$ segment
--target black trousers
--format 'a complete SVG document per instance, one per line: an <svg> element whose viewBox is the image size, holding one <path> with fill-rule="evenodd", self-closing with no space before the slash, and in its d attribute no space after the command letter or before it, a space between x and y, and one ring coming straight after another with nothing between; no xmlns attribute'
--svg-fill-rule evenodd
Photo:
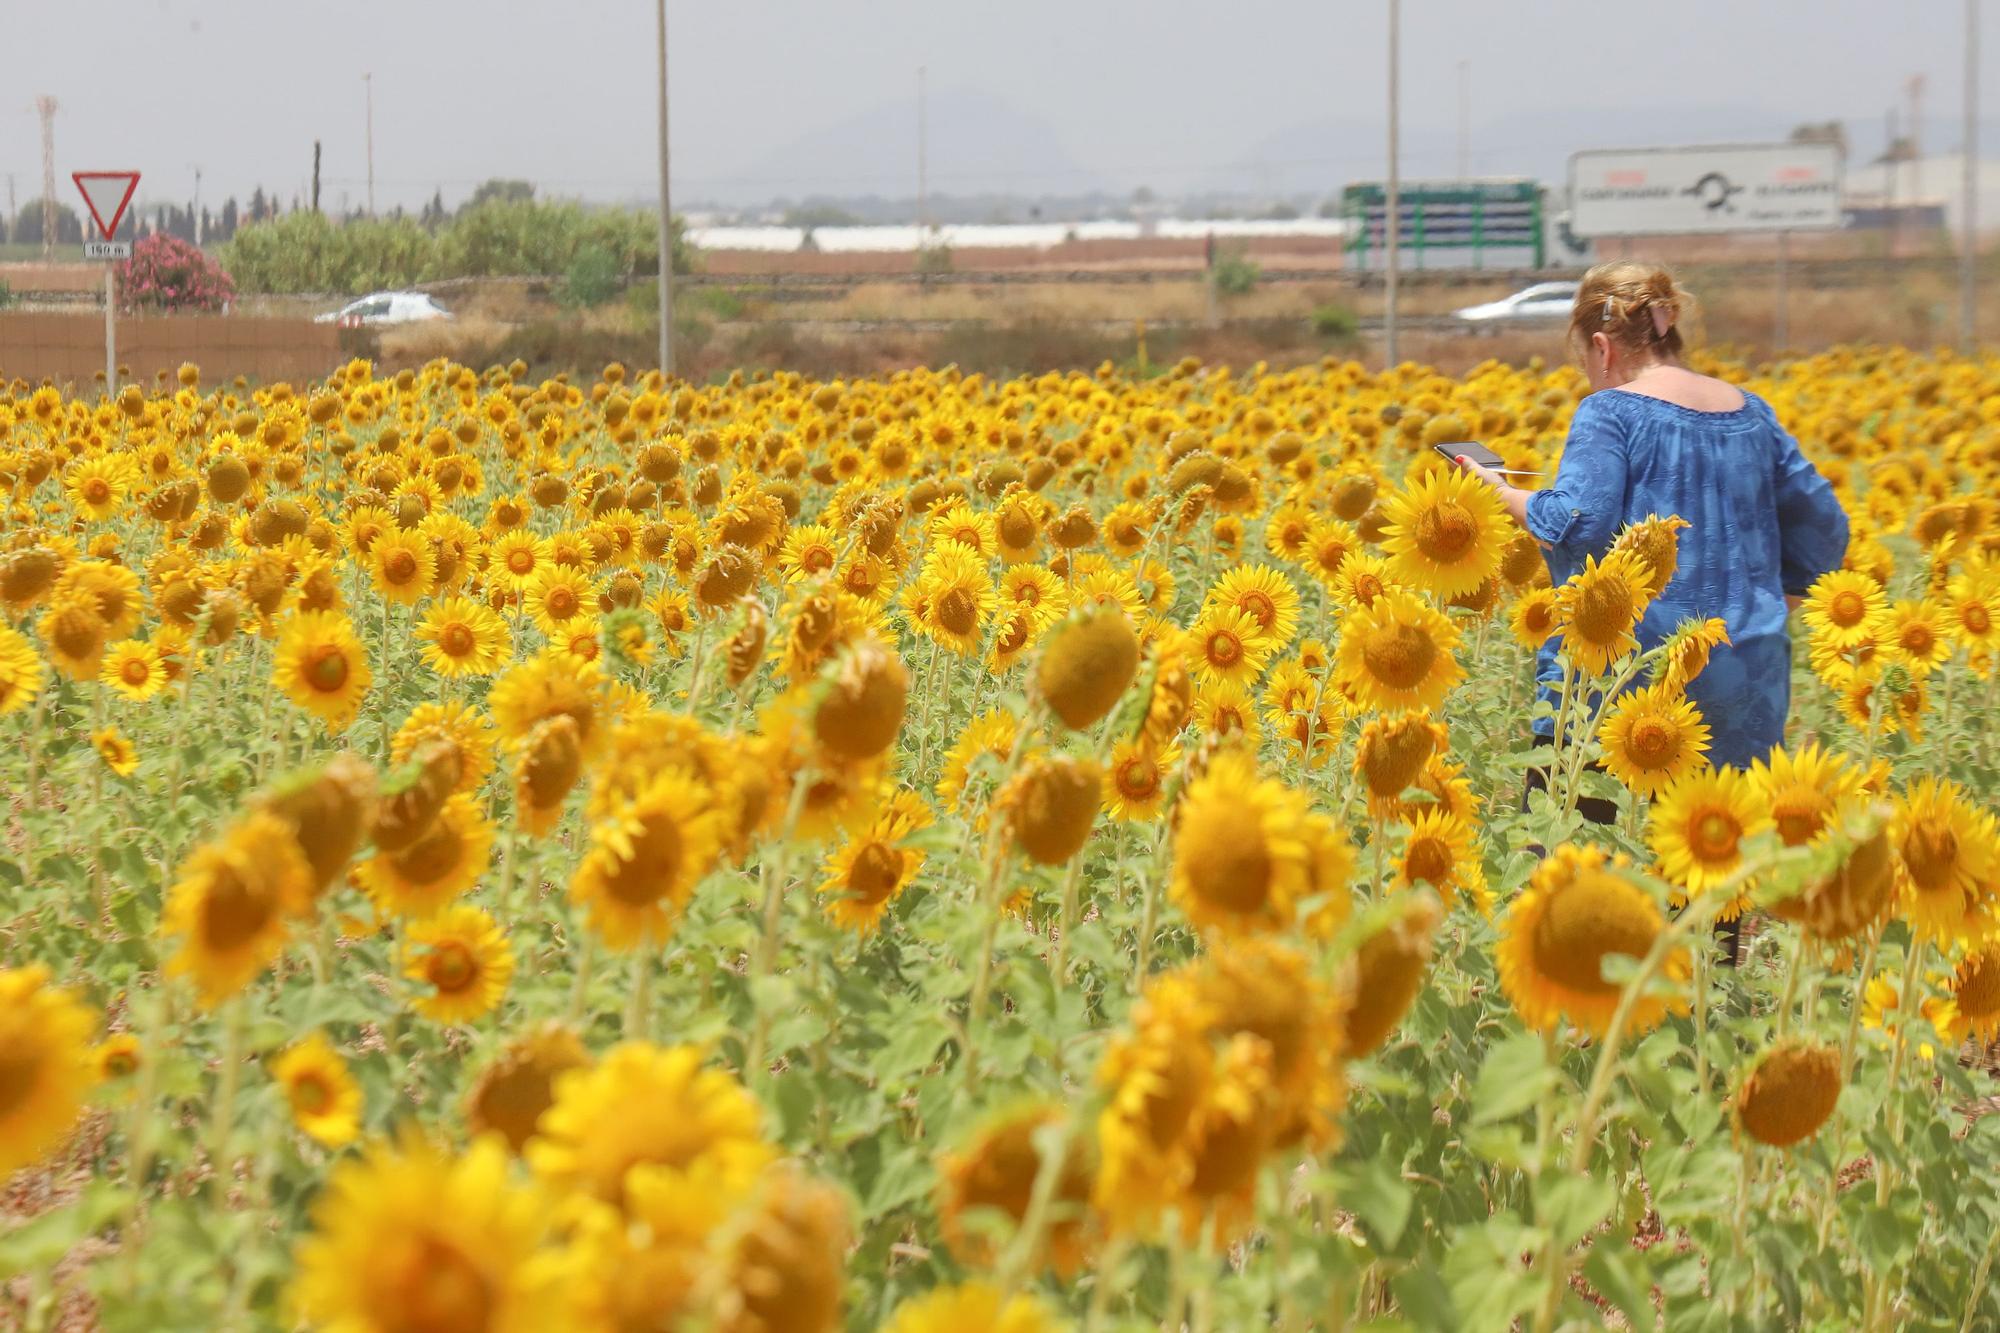
<svg viewBox="0 0 2000 1333"><path fill-rule="evenodd" d="M1740 960L1742 920L1738 919L1715 922L1714 934L1725 955L1724 962L1726 966L1736 966ZM1617 804L1606 798L1584 796L1577 799L1577 811L1588 821L1602 825L1614 825L1617 818ZM1521 808L1525 811L1529 805L1529 793L1548 788L1548 766L1536 766L1528 769ZM1537 735L1533 743L1536 748L1553 747L1553 738ZM1602 771L1601 765L1589 765L1593 771Z"/></svg>

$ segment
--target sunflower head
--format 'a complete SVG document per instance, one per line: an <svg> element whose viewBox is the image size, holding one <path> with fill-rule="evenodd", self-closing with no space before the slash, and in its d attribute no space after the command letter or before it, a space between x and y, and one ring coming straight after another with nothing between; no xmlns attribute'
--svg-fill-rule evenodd
<svg viewBox="0 0 2000 1333"><path fill-rule="evenodd" d="M1841 1091L1840 1056L1836 1048L1795 1039L1781 1044L1764 1053L1743 1081L1734 1100L1735 1119L1742 1131L1757 1142L1776 1147L1789 1147L1812 1137L1831 1114Z"/></svg>
<svg viewBox="0 0 2000 1333"><path fill-rule="evenodd" d="M1140 647L1127 613L1115 606L1095 605L1078 612L1051 632L1043 646L1036 673L1037 689L1058 717L1069 727L1080 730L1102 719L1116 704L1136 674Z"/></svg>
<svg viewBox="0 0 2000 1333"><path fill-rule="evenodd" d="M1355 955L1351 1005L1345 1013L1344 1052L1349 1059L1362 1058L1376 1050L1398 1026L1419 993L1431 959L1434 934L1443 914L1436 895L1423 888L1400 894L1392 903L1392 914L1365 938Z"/></svg>
<svg viewBox="0 0 2000 1333"><path fill-rule="evenodd" d="M1102 773L1095 761L1064 755L1045 755L1028 760L995 797L995 808L1004 811L1016 847L1032 862L1044 865L1063 865L1079 852L1088 839L1102 799Z"/></svg>
<svg viewBox="0 0 2000 1333"><path fill-rule="evenodd" d="M1612 859L1599 848L1564 844L1545 859L1503 920L1496 958L1504 991L1527 1026L1547 1032L1564 1016L1585 1031L1602 1036L1619 1006L1620 988L1603 976L1604 959L1617 954L1637 960L1649 954L1666 923L1658 902L1628 878L1624 859ZM1635 1001L1630 1031L1646 1031L1658 1024L1668 1007L1663 999L1646 994ZM1668 957L1665 972L1676 979L1688 975L1685 950Z"/></svg>

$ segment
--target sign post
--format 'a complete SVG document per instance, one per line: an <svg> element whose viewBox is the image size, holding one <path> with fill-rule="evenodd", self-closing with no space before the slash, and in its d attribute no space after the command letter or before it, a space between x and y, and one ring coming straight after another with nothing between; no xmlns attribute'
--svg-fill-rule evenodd
<svg viewBox="0 0 2000 1333"><path fill-rule="evenodd" d="M1836 229L1844 225L1841 182L1842 154L1837 144L1784 142L1771 144L1578 152L1570 158L1569 183L1572 233L1589 237L1776 232L1777 249L1774 302L1774 351L1781 351L1788 340L1789 233L1796 231Z"/></svg>
<svg viewBox="0 0 2000 1333"><path fill-rule="evenodd" d="M112 397L117 391L115 271L111 263L131 258L131 243L116 241L115 234L134 193L141 174L135 171L72 172L72 178L83 197L100 239L85 239L85 258L105 262L105 293L106 397Z"/></svg>

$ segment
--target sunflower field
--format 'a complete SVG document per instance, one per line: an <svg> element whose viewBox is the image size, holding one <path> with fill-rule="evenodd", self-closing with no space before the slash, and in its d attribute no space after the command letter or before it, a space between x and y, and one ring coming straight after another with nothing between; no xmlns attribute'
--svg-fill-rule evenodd
<svg viewBox="0 0 2000 1333"><path fill-rule="evenodd" d="M2000 500L2000 363L1886 350L1713 370L1766 396L1843 497L1855 540L1794 616L1794 708L1786 746L1742 772L1705 763L1709 726L1688 694L1724 629L1697 621L1643 650L1633 629L1674 575L1682 522L1655 515L1561 587L1491 494L1427 446L1479 438L1518 467L1552 467L1584 383L1567 367L1206 369L991 380L946 369L823 383L777 373L694 386L610 365L591 383L439 362L386 377L357 361L316 386L204 385L199 369L112 397L0 386L0 828L0 1328L1021 1333L1064 1329L2000 1329L2000 1140L1991 1045L2000 1031ZM1530 660L1553 637L1564 662L1559 701L1537 702Z"/></svg>

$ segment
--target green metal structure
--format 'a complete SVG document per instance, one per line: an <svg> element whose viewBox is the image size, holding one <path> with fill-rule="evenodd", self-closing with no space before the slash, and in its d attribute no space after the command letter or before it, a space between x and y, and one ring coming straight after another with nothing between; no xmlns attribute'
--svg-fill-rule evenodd
<svg viewBox="0 0 2000 1333"><path fill-rule="evenodd" d="M1399 249L1409 256L1411 268L1425 268L1427 257L1449 251L1453 261L1469 256L1469 267L1483 268L1488 249L1528 250L1532 255L1531 268L1546 267L1547 249L1543 186L1528 178L1434 182L1408 182L1399 184ZM1368 268L1385 245L1386 187L1377 181L1347 185L1341 196L1340 214L1353 228L1344 248L1359 268Z"/></svg>

